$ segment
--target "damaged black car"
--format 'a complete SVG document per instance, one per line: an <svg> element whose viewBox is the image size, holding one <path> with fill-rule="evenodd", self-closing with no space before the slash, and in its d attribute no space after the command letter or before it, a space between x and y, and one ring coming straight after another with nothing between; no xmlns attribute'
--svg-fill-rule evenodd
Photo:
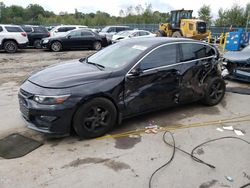
<svg viewBox="0 0 250 188"><path fill-rule="evenodd" d="M218 63L219 54L216 48L206 43L189 39L165 38L148 38L123 41L108 47L88 57L52 66L34 74L27 79L22 85L19 92L19 100L21 113L29 128L48 134L57 135L68 135L73 129L80 137L89 138L98 137L106 133L116 125L120 123L123 119L161 109L192 102L199 101L210 106L218 104L223 98L225 91L225 83L221 76L221 72Z"/></svg>
<svg viewBox="0 0 250 188"><path fill-rule="evenodd" d="M250 82L250 45L246 47L243 50L234 52L228 52L224 54L224 64L226 69L224 69L224 73L223 75L227 78L238 80L246 82Z"/></svg>

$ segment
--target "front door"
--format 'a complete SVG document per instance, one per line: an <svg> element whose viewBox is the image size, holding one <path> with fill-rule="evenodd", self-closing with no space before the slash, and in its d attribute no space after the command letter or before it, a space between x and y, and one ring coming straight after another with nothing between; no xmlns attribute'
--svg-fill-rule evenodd
<svg viewBox="0 0 250 188"><path fill-rule="evenodd" d="M179 91L180 76L179 75L181 65L178 64L179 60L178 49L178 45L174 44L166 45L161 47L154 50L142 59L127 75L125 79L125 84L124 101L127 109L128 115L134 113L139 113L156 109L158 109L176 104L176 98Z"/></svg>

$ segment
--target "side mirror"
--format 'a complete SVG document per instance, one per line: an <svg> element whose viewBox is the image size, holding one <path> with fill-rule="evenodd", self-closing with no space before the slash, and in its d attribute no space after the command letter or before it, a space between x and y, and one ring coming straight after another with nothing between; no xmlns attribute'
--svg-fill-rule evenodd
<svg viewBox="0 0 250 188"><path fill-rule="evenodd" d="M55 30L55 33L58 33L58 30Z"/></svg>
<svg viewBox="0 0 250 188"><path fill-rule="evenodd" d="M135 68L133 69L128 73L133 76L138 76L144 72L139 68Z"/></svg>
<svg viewBox="0 0 250 188"><path fill-rule="evenodd" d="M68 40L69 39L73 37L70 35L67 36Z"/></svg>

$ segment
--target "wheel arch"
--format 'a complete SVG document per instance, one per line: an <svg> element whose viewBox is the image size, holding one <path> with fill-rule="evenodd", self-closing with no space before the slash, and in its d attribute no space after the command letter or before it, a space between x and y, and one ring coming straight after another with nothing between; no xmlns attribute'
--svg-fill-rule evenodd
<svg viewBox="0 0 250 188"><path fill-rule="evenodd" d="M2 44L4 45L4 43L8 41L12 41L16 43L17 44L18 44L17 40L12 38L6 38L2 40Z"/></svg>
<svg viewBox="0 0 250 188"><path fill-rule="evenodd" d="M108 100L112 102L112 103L116 109L117 113L116 123L120 124L122 119L122 115L121 114L118 106L112 96L109 95L104 93L98 93L100 94L95 94L87 97L83 97L77 104L73 112L73 114L71 118L71 123L70 127L71 131L74 131L73 124L74 119L75 115L79 108L87 102L93 99L98 98L103 98Z"/></svg>

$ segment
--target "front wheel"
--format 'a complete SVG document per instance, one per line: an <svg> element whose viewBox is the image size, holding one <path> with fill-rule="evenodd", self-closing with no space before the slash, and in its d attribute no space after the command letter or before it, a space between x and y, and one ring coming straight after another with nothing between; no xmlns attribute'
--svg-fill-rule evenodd
<svg viewBox="0 0 250 188"><path fill-rule="evenodd" d="M56 42L52 42L51 46L51 50L54 52L58 52L62 50L62 44L58 41L54 41Z"/></svg>
<svg viewBox="0 0 250 188"><path fill-rule="evenodd" d="M180 32L179 31L175 31L172 35L172 37L177 38L181 38L182 36Z"/></svg>
<svg viewBox="0 0 250 188"><path fill-rule="evenodd" d="M93 138L98 137L103 135L111 129L112 129L116 122L117 116L117 112L115 107L111 101L107 99L103 98L95 98L83 104L77 111L74 117L73 122L73 126L77 134L82 138Z"/></svg>
<svg viewBox="0 0 250 188"><path fill-rule="evenodd" d="M205 82L206 86L205 87L205 95L203 101L202 99L203 104L210 106L216 105L223 99L225 92L225 82L222 78L218 77L208 77Z"/></svg>
<svg viewBox="0 0 250 188"><path fill-rule="evenodd" d="M101 42L97 41L93 44L93 49L97 51L99 51L102 47L102 46Z"/></svg>
<svg viewBox="0 0 250 188"><path fill-rule="evenodd" d="M34 46L36 49L40 49L41 47L41 43L39 42L42 42L38 39L37 38L34 42Z"/></svg>

